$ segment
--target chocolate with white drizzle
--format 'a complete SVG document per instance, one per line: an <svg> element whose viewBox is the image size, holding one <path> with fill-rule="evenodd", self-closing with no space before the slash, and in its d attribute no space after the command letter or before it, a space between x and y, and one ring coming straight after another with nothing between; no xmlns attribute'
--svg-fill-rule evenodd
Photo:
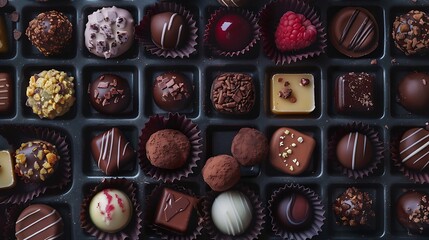
<svg viewBox="0 0 429 240"><path fill-rule="evenodd" d="M340 141L338 142L336 152L338 160L343 167L353 170L359 170L365 168L369 163L372 159L373 153L372 145L370 139L364 134L356 132L352 132L342 137Z"/></svg>
<svg viewBox="0 0 429 240"><path fill-rule="evenodd" d="M168 12L164 12L152 16L150 25L151 37L154 44L163 49L175 49L179 47L183 41L185 37L185 33L186 27L183 17L177 13Z"/></svg>
<svg viewBox="0 0 429 240"><path fill-rule="evenodd" d="M417 171L427 171L429 164L429 131L422 128L411 128L404 133L401 138L399 146L400 156L402 163L409 169Z"/></svg>

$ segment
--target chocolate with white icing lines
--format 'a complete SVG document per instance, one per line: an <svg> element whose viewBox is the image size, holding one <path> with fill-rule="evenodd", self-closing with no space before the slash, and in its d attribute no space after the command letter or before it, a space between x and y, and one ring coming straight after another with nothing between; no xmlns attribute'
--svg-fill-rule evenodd
<svg viewBox="0 0 429 240"><path fill-rule="evenodd" d="M7 113L11 110L13 101L12 79L9 73L0 72L0 114L5 113Z"/></svg>
<svg viewBox="0 0 429 240"><path fill-rule="evenodd" d="M98 166L105 174L110 175L116 174L120 169L126 165L133 159L135 154L129 142L118 128L113 128L109 130L98 135L92 139L91 144L91 149L92 155Z"/></svg>
<svg viewBox="0 0 429 240"><path fill-rule="evenodd" d="M58 211L51 207L47 205L43 204L33 204L24 209L19 216L16 222L15 227L15 235L16 239L21 240L32 240L45 239L47 240L62 239L64 234L64 224L61 216Z"/></svg>
<svg viewBox="0 0 429 240"><path fill-rule="evenodd" d="M429 131L422 128L412 128L403 133L402 137L400 141L399 147L401 162L409 169L417 171L427 171L429 168Z"/></svg>
<svg viewBox="0 0 429 240"><path fill-rule="evenodd" d="M151 21L151 37L154 44L163 49L174 49L178 48L183 40L185 33L185 29L184 20L182 16L177 13L169 12L164 12L152 16Z"/></svg>
<svg viewBox="0 0 429 240"><path fill-rule="evenodd" d="M372 159L373 153L372 144L368 137L364 134L357 132L350 132L341 138L337 145L336 152L338 160L343 167L353 170L359 170L365 168L369 163Z"/></svg>

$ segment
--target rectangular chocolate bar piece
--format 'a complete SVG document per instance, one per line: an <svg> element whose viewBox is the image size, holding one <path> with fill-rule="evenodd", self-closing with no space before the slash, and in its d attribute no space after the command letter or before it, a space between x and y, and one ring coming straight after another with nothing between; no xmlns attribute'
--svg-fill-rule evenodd
<svg viewBox="0 0 429 240"><path fill-rule="evenodd" d="M16 183L16 181L12 159L11 155L9 151L0 151L0 189L6 189L14 187Z"/></svg>
<svg viewBox="0 0 429 240"><path fill-rule="evenodd" d="M375 79L374 75L362 72L360 73L350 72L340 76L336 79L335 92L335 108L338 113L347 115L354 114L369 114L375 112Z"/></svg>
<svg viewBox="0 0 429 240"><path fill-rule="evenodd" d="M11 110L13 102L13 97L12 80L11 75L8 73L1 73L0 71L0 114L4 114L7 113Z"/></svg>

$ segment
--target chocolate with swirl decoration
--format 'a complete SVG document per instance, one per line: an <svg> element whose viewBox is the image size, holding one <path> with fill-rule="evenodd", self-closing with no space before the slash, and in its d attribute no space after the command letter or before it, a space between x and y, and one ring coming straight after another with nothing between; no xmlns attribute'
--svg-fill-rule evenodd
<svg viewBox="0 0 429 240"><path fill-rule="evenodd" d="M417 171L427 171L429 168L429 131L422 128L413 128L408 130L403 134L399 145L400 157L403 164L409 169Z"/></svg>
<svg viewBox="0 0 429 240"><path fill-rule="evenodd" d="M185 38L185 33L186 27L183 17L177 13L169 12L165 12L154 15L151 19L150 29L151 33L151 37L154 44L163 49L175 49L179 47Z"/></svg>
<svg viewBox="0 0 429 240"><path fill-rule="evenodd" d="M97 136L92 140L91 145L91 149L92 155L98 166L105 174L110 175L116 174L121 168L129 163L134 157L135 153L131 146L129 142L118 128L113 128Z"/></svg>

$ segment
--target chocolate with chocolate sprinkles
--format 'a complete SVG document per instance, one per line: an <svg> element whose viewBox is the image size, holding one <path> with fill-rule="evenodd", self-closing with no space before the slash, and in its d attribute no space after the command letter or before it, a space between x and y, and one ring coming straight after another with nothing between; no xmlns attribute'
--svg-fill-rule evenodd
<svg viewBox="0 0 429 240"><path fill-rule="evenodd" d="M249 113L252 109L254 105L255 101L255 88L252 77L250 75L243 73L223 73L218 76L213 82L211 90L211 99L213 106L215 110L222 113L237 114L244 114Z"/></svg>

